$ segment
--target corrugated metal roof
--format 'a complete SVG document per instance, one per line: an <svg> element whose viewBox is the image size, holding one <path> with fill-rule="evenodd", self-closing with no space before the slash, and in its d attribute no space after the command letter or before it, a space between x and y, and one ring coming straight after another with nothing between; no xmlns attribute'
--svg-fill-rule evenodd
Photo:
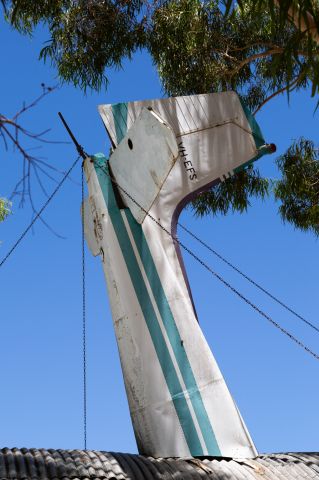
<svg viewBox="0 0 319 480"><path fill-rule="evenodd" d="M171 480L198 480L202 479L223 480L284 480L319 479L319 453L296 453L260 455L254 459L198 459L192 458L186 459L160 458L156 459L139 455L130 454L75 450L29 449L5 448L0 450L0 480L8 479L13 480L59 480L63 479L96 480L104 479L113 480L148 480L152 479Z"/></svg>

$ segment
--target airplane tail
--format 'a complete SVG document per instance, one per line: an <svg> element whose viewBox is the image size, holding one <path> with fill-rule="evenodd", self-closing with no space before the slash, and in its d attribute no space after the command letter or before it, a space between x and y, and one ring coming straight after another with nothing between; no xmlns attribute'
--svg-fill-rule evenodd
<svg viewBox="0 0 319 480"><path fill-rule="evenodd" d="M178 216L184 205L200 192L233 174L269 150L255 121L248 116L235 93L202 95L101 106L100 112L115 148L108 161L101 153L85 160L84 166L90 193L84 213L88 217L86 232L89 246L94 255L101 254L131 416L140 454L158 457L216 456L253 458L257 453L246 427L198 323L184 266L175 235Z"/></svg>

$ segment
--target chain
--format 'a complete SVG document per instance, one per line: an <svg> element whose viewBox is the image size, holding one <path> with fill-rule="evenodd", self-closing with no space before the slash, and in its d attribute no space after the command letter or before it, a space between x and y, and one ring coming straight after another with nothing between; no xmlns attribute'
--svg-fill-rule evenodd
<svg viewBox="0 0 319 480"><path fill-rule="evenodd" d="M96 166L108 175L114 185L120 190L137 206L155 223L168 235L184 250L198 262L216 278L246 303L250 306L273 325L294 342L317 360L319 360L319 355L313 351L302 342L275 321L236 289L211 268L182 242L168 230L154 217L141 206L131 195L112 178L107 170L99 165Z"/></svg>
<svg viewBox="0 0 319 480"><path fill-rule="evenodd" d="M77 163L80 157L78 157L66 173L60 182L48 198L44 205L41 208L37 213L31 222L28 226L22 233L9 251L0 263L0 267L4 266L3 265L10 256L14 251L29 231L48 205L59 190L66 179L70 174L73 169Z"/></svg>
<svg viewBox="0 0 319 480"><path fill-rule="evenodd" d="M180 223L177 224L192 237L221 260L244 278L249 282L260 290L264 293L299 319L319 333L319 328L303 317L283 302L272 294L267 290L244 273L237 267L235 266L215 250L198 237L192 232Z"/></svg>
<svg viewBox="0 0 319 480"><path fill-rule="evenodd" d="M82 167L81 178L82 214L82 318L83 354L83 413L84 435L84 448L86 451L87 445L87 393L86 370L86 300L85 277L85 248L84 225L84 175ZM48 198L44 205L42 206L26 229L22 233L9 251L0 263L0 267L5 263L29 231L48 205L59 190L76 165L80 158L79 155L66 173L60 182Z"/></svg>
<svg viewBox="0 0 319 480"><path fill-rule="evenodd" d="M85 246L84 217L84 170L82 164L81 175L81 184L82 216L81 214L82 220L82 259L82 336L83 358L83 423L84 445L84 450L88 449L87 448L87 376L86 367L87 363L86 358L86 298L85 257Z"/></svg>

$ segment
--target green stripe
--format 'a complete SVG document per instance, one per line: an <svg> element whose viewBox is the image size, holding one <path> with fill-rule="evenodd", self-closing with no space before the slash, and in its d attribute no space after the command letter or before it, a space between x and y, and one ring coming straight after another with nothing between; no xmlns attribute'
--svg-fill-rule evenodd
<svg viewBox="0 0 319 480"><path fill-rule="evenodd" d="M125 214L130 225L133 236L136 244L155 299L165 328L188 393L199 425L204 439L208 454L214 456L219 456L221 453L210 421L195 379L195 377L185 350L182 345L182 341L162 285L154 262L141 226L135 220L128 209ZM113 116L115 124L121 127L117 133L117 141L120 142L127 131L123 131L124 125L122 121L125 112L127 119L127 104L118 104L112 106Z"/></svg>
<svg viewBox="0 0 319 480"><path fill-rule="evenodd" d="M127 218L146 273L160 314L182 376L199 424L206 446L209 455L216 456L220 456L221 454L211 423L206 410L193 372L173 315L166 296L155 264L142 229L133 217L130 211L125 212Z"/></svg>
<svg viewBox="0 0 319 480"><path fill-rule="evenodd" d="M241 105L246 116L248 122L252 131L252 133L256 146L257 150L258 149L265 144L265 140L264 139L260 128L256 120L252 114L249 109L244 103L241 99L240 101Z"/></svg>
<svg viewBox="0 0 319 480"><path fill-rule="evenodd" d="M127 131L127 114L128 108L127 103L120 103L112 105L112 110L114 121L117 139L118 144L122 140L125 135Z"/></svg>
<svg viewBox="0 0 319 480"><path fill-rule="evenodd" d="M251 129L255 144L256 148L259 152L251 159L238 167L234 169L234 173L237 173L241 171L251 164L256 161L264 155L268 153L267 149L260 148L266 144L265 139L264 139L260 128L256 120L252 114L249 109L240 98L240 102L248 122Z"/></svg>
<svg viewBox="0 0 319 480"><path fill-rule="evenodd" d="M203 456L203 451L195 426L173 363L159 324L139 267L122 217L119 209L116 203L113 190L109 176L105 171L107 159L101 154L93 156L94 160L96 172L99 182L117 238L138 300L140 305L160 364L178 417L186 439L191 455L196 456ZM126 215L130 216L130 212L126 209Z"/></svg>

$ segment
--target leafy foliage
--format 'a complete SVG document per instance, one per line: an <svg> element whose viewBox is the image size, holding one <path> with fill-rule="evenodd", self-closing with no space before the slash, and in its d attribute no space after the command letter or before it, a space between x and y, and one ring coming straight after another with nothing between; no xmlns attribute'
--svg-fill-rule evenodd
<svg viewBox="0 0 319 480"><path fill-rule="evenodd" d="M288 21L282 28L278 11L274 23L271 14L256 15L255 2L247 1L241 3L241 9L234 9L226 21L219 1L174 0L165 3L154 13L154 24L150 42L150 48L165 89L169 95L182 95L211 91L236 90L244 101L252 110L257 111L270 99L285 91L289 94L293 90L306 88L315 76L314 72L319 71L318 58L311 54L315 51L319 53L318 45L304 36L300 39L300 33L296 27ZM193 204L196 214L227 214L229 210L243 212L250 206L250 197L254 196L263 198L269 194L269 181L261 177L257 169L250 167L212 188L210 192L202 194ZM291 215L288 221L294 221ZM309 220L309 228L313 221Z"/></svg>
<svg viewBox="0 0 319 480"><path fill-rule="evenodd" d="M5 220L7 216L11 213L11 202L4 198L0 198L0 223Z"/></svg>
<svg viewBox="0 0 319 480"><path fill-rule="evenodd" d="M318 56L309 54L319 53L319 49L316 43L305 38L301 39L299 30L289 22L283 28L279 28L279 20L273 24L271 15L266 12L262 15L256 16L252 7L253 1L245 0L245 8L234 10L231 16L225 19L219 1L185 0L174 0L166 3L155 11L153 29L149 39L150 49L162 79L165 90L171 95L210 92L225 90L236 90L252 110L257 110L274 94L304 88L313 80L319 71Z"/></svg>
<svg viewBox="0 0 319 480"><path fill-rule="evenodd" d="M291 22L283 21L283 16L292 2L287 0L280 2L281 9L274 8L274 2L270 0L243 0L239 2L240 8L235 7L235 2L210 0L81 0L45 0L38 2L27 0L4 0L8 17L12 25L20 31L31 34L39 23L47 24L51 38L41 52L41 57L57 66L60 78L84 89L89 88L98 89L108 81L105 72L108 68L120 67L124 57L130 58L136 49L145 47L150 50L161 75L165 90L171 94L235 89L239 91L252 109L258 108L268 96L281 89L305 88L309 82L313 84L313 94L317 93L319 84L318 45ZM304 0L303 4L311 13L317 10L313 7L318 3ZM225 2L229 8L229 15L225 17Z"/></svg>
<svg viewBox="0 0 319 480"><path fill-rule="evenodd" d="M279 26L282 27L287 21L287 19L294 21L294 19L300 28L304 25L308 29L307 33L312 33L312 29L314 28L319 32L319 5L318 0L255 0L252 5L253 12L257 15L262 15L266 11L270 12L273 20L279 21ZM242 9L245 8L245 0L225 0L224 3L226 16L230 13L232 9L236 9L237 5ZM278 16L278 11L279 13L279 19Z"/></svg>
<svg viewBox="0 0 319 480"><path fill-rule="evenodd" d="M85 90L86 88L99 89L104 84L108 84L104 69L114 67L120 67L123 57L131 57L132 53L142 44L143 30L143 20L139 16L143 2L139 0L80 0L75 2L71 0L63 0L35 2L28 0L14 0L6 2L9 13L9 19L13 26L22 32L31 33L36 25L42 22L48 25L51 38L39 54L45 60L49 60L57 67L59 76L63 80L74 84Z"/></svg>
<svg viewBox="0 0 319 480"><path fill-rule="evenodd" d="M286 153L278 158L277 163L279 168L283 174L283 178L275 184L275 197L282 202L279 210L283 220L292 223L298 228L304 230L310 230L319 236L319 150L315 148L313 142L302 138L294 143L287 151Z"/></svg>
<svg viewBox="0 0 319 480"><path fill-rule="evenodd" d="M193 205L195 209L196 215L201 216L211 213L215 215L219 213L226 215L229 210L242 212L246 211L250 203L249 198L253 196L263 198L268 195L269 183L267 179L261 177L258 170L253 168L251 164L246 169L239 172L234 176L228 179L224 182L219 183L209 191L203 193L194 200Z"/></svg>
<svg viewBox="0 0 319 480"><path fill-rule="evenodd" d="M235 90L251 110L255 113L276 96L285 92L289 98L291 91L306 89L311 85L313 97L319 93L319 0L311 0L199 0L43 0L35 3L30 0L2 0L8 19L15 28L30 35L39 23L47 25L51 37L41 54L42 58L50 61L57 67L60 78L84 89L91 88L98 89L107 84L106 69L114 67L119 68L124 57L130 58L139 47L148 49L158 70L165 92L170 95L182 95L230 90ZM285 177L274 187L276 198L282 201L280 212L284 219L293 223L298 228L309 229L318 234L317 222L318 184L313 182L313 172L309 166L308 158L317 159L313 142L302 139L294 144L278 161ZM252 196L265 197L270 191L269 182L261 176L258 170L251 166L197 199L193 205L198 215L245 211L248 207ZM295 167L300 173L292 178L293 168L288 161L294 162L294 157L299 158ZM293 155L298 146L298 155Z"/></svg>

